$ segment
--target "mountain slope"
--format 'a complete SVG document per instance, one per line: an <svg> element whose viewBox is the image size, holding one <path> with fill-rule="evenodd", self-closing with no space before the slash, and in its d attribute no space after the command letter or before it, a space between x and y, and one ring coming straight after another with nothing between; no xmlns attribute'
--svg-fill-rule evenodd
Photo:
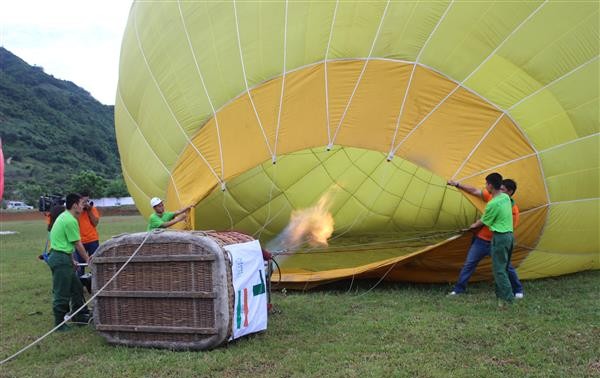
<svg viewBox="0 0 600 378"><path fill-rule="evenodd" d="M46 192L63 191L70 176L84 170L90 170L108 179L116 178L121 174L115 136L113 106L107 106L98 102L88 92L71 82L57 79L50 75L44 73L42 68L31 66L4 48L0 47L0 134L3 144L4 155L6 160L5 181L7 196L23 185L36 184L41 186Z"/></svg>

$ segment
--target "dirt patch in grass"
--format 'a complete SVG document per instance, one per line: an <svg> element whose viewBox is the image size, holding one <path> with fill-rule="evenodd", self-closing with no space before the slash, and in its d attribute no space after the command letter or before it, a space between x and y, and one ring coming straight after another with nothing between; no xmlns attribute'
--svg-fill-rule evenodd
<svg viewBox="0 0 600 378"><path fill-rule="evenodd" d="M38 220L45 221L45 214L38 211L0 211L0 222L21 221L33 221ZM120 207L99 207L98 209L102 216L114 216L137 215L141 215L135 206L122 206Z"/></svg>
<svg viewBox="0 0 600 378"><path fill-rule="evenodd" d="M588 365L588 370L591 375L595 375L600 376L600 359L590 362Z"/></svg>

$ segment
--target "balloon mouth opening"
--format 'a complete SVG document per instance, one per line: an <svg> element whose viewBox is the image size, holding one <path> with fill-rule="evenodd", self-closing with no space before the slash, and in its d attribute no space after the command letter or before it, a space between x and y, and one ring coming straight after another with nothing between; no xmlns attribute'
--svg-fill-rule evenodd
<svg viewBox="0 0 600 378"><path fill-rule="evenodd" d="M270 158L260 165L228 181L226 192L216 188L196 207L195 229L239 230L253 235L287 267L321 270L328 269L351 268L384 259L402 256L438 242L456 234L458 230L472 223L478 214L477 209L456 188L447 186L445 180L423 167L398 157L388 163L386 153L352 147L334 146L330 152L322 146L278 156L278 165L273 165ZM291 169L300 166L304 169Z"/></svg>
<svg viewBox="0 0 600 378"><path fill-rule="evenodd" d="M274 238L267 243L266 248L271 252L277 255L285 253L287 254L297 251L305 246L316 248L329 246L328 239L333 235L335 222L330 209L333 197L337 188L333 185L329 190L322 195L314 206L309 207L292 211L288 225Z"/></svg>

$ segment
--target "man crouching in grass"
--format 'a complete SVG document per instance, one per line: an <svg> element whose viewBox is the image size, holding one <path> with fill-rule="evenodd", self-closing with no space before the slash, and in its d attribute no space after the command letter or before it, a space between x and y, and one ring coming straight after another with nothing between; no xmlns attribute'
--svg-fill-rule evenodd
<svg viewBox="0 0 600 378"><path fill-rule="evenodd" d="M48 264L52 270L53 290L53 310L56 326L62 322L65 316L70 310L74 311L81 307L84 303L83 287L75 269L76 265L72 254L75 249L83 261L88 262L89 257L80 239L78 219L83 207L81 197L77 194L69 194L66 198L66 210L61 213L54 223L50 232L50 254L48 258ZM89 319L89 313L85 309L74 317L75 322L87 323ZM66 331L70 328L64 323L57 331Z"/></svg>

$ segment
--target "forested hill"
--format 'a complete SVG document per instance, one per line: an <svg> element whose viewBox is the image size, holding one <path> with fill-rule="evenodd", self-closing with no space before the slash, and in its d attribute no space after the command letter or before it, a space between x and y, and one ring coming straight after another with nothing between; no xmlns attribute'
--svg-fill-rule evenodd
<svg viewBox="0 0 600 378"><path fill-rule="evenodd" d="M2 139L5 161L5 172L6 198L17 196L35 198L35 194L25 192L36 192L38 184L44 192L64 192L71 176L85 170L90 170L107 179L119 178L121 174L115 136L113 106L103 105L93 98L88 92L71 82L57 79L43 72L43 68L31 66L4 48L0 46L0 135Z"/></svg>

